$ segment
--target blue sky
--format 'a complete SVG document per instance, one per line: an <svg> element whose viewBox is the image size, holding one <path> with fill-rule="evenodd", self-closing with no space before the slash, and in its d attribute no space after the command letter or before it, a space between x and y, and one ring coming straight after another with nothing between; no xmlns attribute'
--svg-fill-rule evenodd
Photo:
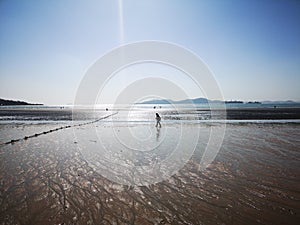
<svg viewBox="0 0 300 225"><path fill-rule="evenodd" d="M293 100L300 101L300 1L266 0L253 1L225 0L214 1L182 0L122 0L123 28L120 28L119 0L93 1L55 0L51 1L43 0L38 1L6 0L0 2L0 98L18 99L49 104L63 104L72 103L79 84L86 71L93 62L108 51L120 45L136 41L149 40L160 40L174 43L185 47L197 54L209 67L213 72L226 99L257 100ZM197 97L202 94L195 91L192 96Z"/></svg>

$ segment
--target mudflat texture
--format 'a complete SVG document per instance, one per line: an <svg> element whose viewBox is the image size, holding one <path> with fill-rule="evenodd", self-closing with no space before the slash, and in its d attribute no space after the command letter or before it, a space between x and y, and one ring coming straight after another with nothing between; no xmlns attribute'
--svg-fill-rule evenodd
<svg viewBox="0 0 300 225"><path fill-rule="evenodd" d="M90 125L74 128L68 128L9 144L1 144L0 151L0 224L156 224L201 224L208 225L225 224L230 225L234 224L243 225L263 224L286 225L299 224L300 218L300 194L299 190L300 178L300 141L299 137L300 129L300 124L257 123L227 124L226 132L222 147L214 162L205 171L199 171L201 139L192 157L185 166L169 179L162 182L146 186L130 186L117 184L107 179L84 158L78 142L74 137L74 129L86 130ZM23 136L36 130L40 131L53 129L58 124L33 124L17 125L1 125L0 131L3 142L6 134ZM201 129L204 133L210 129L210 125L206 125ZM111 149L115 148L112 142ZM98 140L87 140L91 142Z"/></svg>

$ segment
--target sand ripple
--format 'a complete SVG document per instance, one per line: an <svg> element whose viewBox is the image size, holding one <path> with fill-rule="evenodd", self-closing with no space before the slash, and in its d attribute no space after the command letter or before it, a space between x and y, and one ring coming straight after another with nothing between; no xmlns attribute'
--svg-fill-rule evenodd
<svg viewBox="0 0 300 225"><path fill-rule="evenodd" d="M300 217L299 203L300 197L299 187L300 181L300 145L299 136L300 126L296 124L248 124L246 125L229 125L226 134L223 146L214 163L206 171L198 172L199 154L196 150L193 157L185 167L168 180L154 185L138 187L118 185L104 178L91 167L81 155L71 129L62 130L32 139L0 147L0 224L158 224L279 224L298 224Z"/></svg>

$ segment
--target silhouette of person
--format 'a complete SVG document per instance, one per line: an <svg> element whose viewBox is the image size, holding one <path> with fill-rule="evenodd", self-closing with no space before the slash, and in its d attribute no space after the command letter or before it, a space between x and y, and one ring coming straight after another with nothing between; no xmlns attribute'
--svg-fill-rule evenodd
<svg viewBox="0 0 300 225"><path fill-rule="evenodd" d="M161 118L157 112L156 114L156 126L154 127L159 127L157 126L161 127L161 122L160 124Z"/></svg>

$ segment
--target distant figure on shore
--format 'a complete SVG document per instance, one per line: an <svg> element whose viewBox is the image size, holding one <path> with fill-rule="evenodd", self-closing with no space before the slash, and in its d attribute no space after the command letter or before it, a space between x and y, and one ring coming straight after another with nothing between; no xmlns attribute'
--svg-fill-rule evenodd
<svg viewBox="0 0 300 225"><path fill-rule="evenodd" d="M157 112L156 114L156 127L159 127L157 126L161 127L161 122L160 124L161 118L160 116Z"/></svg>

